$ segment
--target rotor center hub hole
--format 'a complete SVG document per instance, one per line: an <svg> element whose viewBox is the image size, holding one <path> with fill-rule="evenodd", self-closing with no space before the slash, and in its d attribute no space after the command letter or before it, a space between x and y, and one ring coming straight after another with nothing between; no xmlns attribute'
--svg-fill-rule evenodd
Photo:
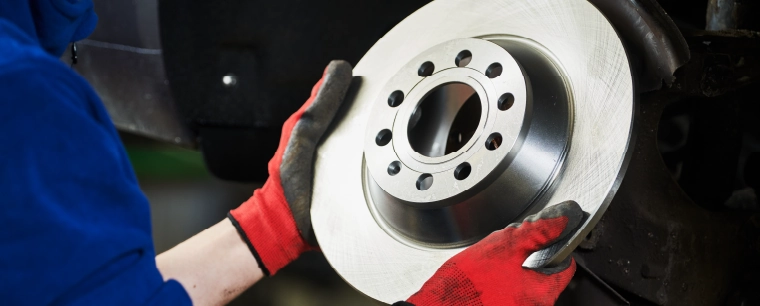
<svg viewBox="0 0 760 306"><path fill-rule="evenodd" d="M407 133L410 146L415 152L428 157L440 157L460 150L476 134L482 113L480 97L473 88L466 84L457 82L451 82L437 87L428 93L420 102L410 116Z"/></svg>

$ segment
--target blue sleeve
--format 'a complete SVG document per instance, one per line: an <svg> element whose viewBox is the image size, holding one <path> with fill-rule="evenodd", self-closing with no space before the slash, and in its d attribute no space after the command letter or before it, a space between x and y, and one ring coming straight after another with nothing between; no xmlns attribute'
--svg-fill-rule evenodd
<svg viewBox="0 0 760 306"><path fill-rule="evenodd" d="M156 266L148 202L139 187L118 136L100 100L84 80L64 65L50 58L33 58L0 65L0 194L0 300L10 305L76 304L95 305L191 305L190 297L177 281L164 282Z"/></svg>

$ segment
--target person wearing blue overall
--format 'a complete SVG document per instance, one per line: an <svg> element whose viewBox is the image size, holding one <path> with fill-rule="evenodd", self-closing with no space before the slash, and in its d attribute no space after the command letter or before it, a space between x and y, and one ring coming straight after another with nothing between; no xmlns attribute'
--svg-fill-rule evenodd
<svg viewBox="0 0 760 306"><path fill-rule="evenodd" d="M230 212L227 218L164 253L156 255L152 239L149 204L139 186L115 127L100 99L88 82L59 59L70 43L86 38L95 29L97 18L92 0L1 0L0 11L0 305L217 305L229 302L264 276L271 276L306 251L316 249L309 213L315 147L338 110L352 77L350 64L339 61L331 63L304 106L285 122L279 148L269 163L270 178L249 200ZM564 266L543 271L521 268L525 256L567 235L581 220L582 212L576 203L559 204L517 225L500 230L450 259L416 294L398 305L552 304L575 272L575 262L570 258Z"/></svg>

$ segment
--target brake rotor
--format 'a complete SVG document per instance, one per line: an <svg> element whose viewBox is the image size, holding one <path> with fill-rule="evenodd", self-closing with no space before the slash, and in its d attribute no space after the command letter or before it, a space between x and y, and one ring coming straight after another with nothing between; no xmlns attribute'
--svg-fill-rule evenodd
<svg viewBox="0 0 760 306"><path fill-rule="evenodd" d="M378 41L353 70L362 79L346 99L346 109L317 153L312 204L312 220L317 239L328 261L344 279L360 291L380 301L391 303L408 298L449 258L490 233L553 204L575 200L590 216L575 236L531 255L523 266L536 267L554 264L566 258L602 216L623 176L631 143L635 103L631 71L625 50L613 27L595 7L583 0L491 0L487 1L437 0L415 12Z"/></svg>

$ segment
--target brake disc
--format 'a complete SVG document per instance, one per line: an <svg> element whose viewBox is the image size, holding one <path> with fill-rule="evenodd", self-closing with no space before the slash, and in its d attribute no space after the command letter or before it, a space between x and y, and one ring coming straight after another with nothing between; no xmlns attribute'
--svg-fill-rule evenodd
<svg viewBox="0 0 760 306"><path fill-rule="evenodd" d="M346 99L346 109L317 153L312 204L312 220L317 239L328 261L345 280L368 296L387 303L403 300L418 290L444 261L485 236L544 208L568 200L576 201L590 216L575 236L531 255L523 266L536 267L554 264L566 258L602 215L620 183L627 164L635 107L634 84L625 50L613 27L595 7L583 0L437 0L415 12L378 41L353 70L359 84Z"/></svg>

